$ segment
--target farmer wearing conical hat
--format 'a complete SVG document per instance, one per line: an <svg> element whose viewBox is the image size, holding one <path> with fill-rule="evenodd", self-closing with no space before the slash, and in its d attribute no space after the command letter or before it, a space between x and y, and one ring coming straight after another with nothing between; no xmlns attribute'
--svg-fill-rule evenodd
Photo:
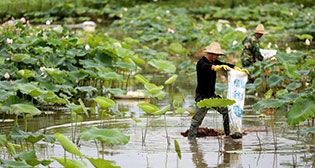
<svg viewBox="0 0 315 168"><path fill-rule="evenodd" d="M248 67L253 64L258 60L261 61L263 60L263 56L261 54L259 50L260 46L260 41L259 39L265 34L264 27L262 24L260 24L256 27L255 32L255 33L246 37L242 42L242 43L244 47L241 57L241 62L243 67Z"/></svg>
<svg viewBox="0 0 315 168"><path fill-rule="evenodd" d="M220 56L223 56L224 54L221 49L220 44L216 42L212 42L206 49L204 52L206 54L198 62L196 67L197 73L197 85L195 99L196 103L204 99L211 98L222 98L215 94L216 72L222 70L228 71L231 68L244 72L248 74L248 70L238 68L234 65L222 62L216 59ZM206 114L207 114L208 108L204 107L205 108L200 108L196 107L195 113L191 121L191 124L188 135L188 139L192 140L196 139L197 132L198 128L201 124ZM225 134L229 135L230 131L229 129L229 125L228 108L214 108L223 115L223 122Z"/></svg>

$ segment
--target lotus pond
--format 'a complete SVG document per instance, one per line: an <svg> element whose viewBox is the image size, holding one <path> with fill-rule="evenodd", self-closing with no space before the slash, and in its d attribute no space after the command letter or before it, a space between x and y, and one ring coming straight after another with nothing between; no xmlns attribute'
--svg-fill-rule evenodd
<svg viewBox="0 0 315 168"><path fill-rule="evenodd" d="M52 7L49 11L26 12L22 17L20 12L14 14L13 8L0 20L6 22L0 26L0 126L0 166L7 167L173 167L315 167L315 129L314 125L315 107L315 46L313 40L314 34L315 6L292 3L275 3L260 5L241 4L233 8L225 8L210 5L198 6L176 6L163 2L145 3L130 7L119 7L110 5L102 1L88 1L86 7L68 1ZM202 49L213 41L218 41L228 57L223 57L222 61L230 62L240 67L241 41L250 34L258 23L263 23L268 33L261 40L261 48L277 50L277 54L271 59L260 61L249 67L254 82L246 84L246 100L243 118L243 128L246 133L241 140L223 136L211 136L199 138L195 141L190 141L180 134L188 129L195 109L194 96L196 85L196 75L195 64L202 54ZM222 117L214 111L209 111L201 127L222 129ZM225 98L227 87L227 73L219 72L215 91ZM96 28L79 24L75 27L67 25L95 18L98 24ZM207 105L215 107L215 101L210 99ZM220 99L227 104L232 100ZM21 18L9 17L10 14Z"/></svg>

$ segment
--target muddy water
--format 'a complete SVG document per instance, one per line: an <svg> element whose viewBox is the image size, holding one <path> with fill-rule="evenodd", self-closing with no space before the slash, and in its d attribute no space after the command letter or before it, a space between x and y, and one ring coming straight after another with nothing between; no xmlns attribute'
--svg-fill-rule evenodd
<svg viewBox="0 0 315 168"><path fill-rule="evenodd" d="M234 140L229 137L213 137L199 138L195 141L189 141L179 133L186 131L189 128L191 116L189 111L194 109L194 93L195 83L187 81L187 77L180 77L176 86L165 88L171 92L164 100L156 102L158 106L162 107L169 104L169 99L181 93L186 94L183 106L189 110L181 115L173 115L171 110L166 115L167 119L166 123L171 145L168 145L165 130L163 117L150 116L148 120L147 134L144 142L142 142L142 137L146 128L147 122L147 114L140 109L135 105L146 100L115 100L117 104L116 108L125 113L123 117L117 117L105 120L103 128L121 128L124 134L130 136L130 140L128 144L124 145L110 146L105 147L104 156L98 154L96 146L93 142L80 141L80 152L87 156L95 158L100 157L104 157L104 159L115 161L115 165L130 168L137 168L148 167L153 168L170 167L191 168L196 167L200 168L213 167L300 167L314 167L314 159L315 157L314 146L305 143L303 137L298 137L296 133L297 130L287 126L284 117L274 117L267 115L262 118L259 117L260 113L251 111L251 105L255 100L247 98L247 103L243 121L243 128L246 130L260 130L257 132L250 132L241 139ZM29 124L29 128L41 132L45 131L48 134L53 134L59 132L67 136L71 137L71 124L69 124L70 116L63 113L58 113L47 118L41 117L30 119ZM52 156L59 157L64 157L64 150L57 141L55 145L46 145L43 143L36 146L36 150L39 158L48 158ZM209 111L203 122L202 127L222 129L222 116L214 111ZM94 126L99 127L99 121L96 114L82 123L82 127ZM174 139L177 139L180 145L182 154L182 159L177 159L177 155L174 148ZM54 162L49 166L54 167L61 167L58 162ZM141 122L136 122L130 118L136 118L141 120ZM68 153L66 157L76 159ZM85 160L89 167L94 167L86 160ZM3 124L3 126L11 127L10 124ZM152 79L162 79L155 76ZM301 128L306 127L302 123Z"/></svg>

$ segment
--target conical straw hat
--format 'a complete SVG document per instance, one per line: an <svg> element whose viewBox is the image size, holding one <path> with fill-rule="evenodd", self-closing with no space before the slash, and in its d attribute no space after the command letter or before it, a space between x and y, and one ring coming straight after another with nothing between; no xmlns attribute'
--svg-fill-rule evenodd
<svg viewBox="0 0 315 168"><path fill-rule="evenodd" d="M215 54L224 55L224 54L221 49L220 44L217 42L212 42L209 46L208 45L204 51L206 53L213 53Z"/></svg>
<svg viewBox="0 0 315 168"><path fill-rule="evenodd" d="M255 32L255 33L264 34L265 34L264 27L262 24L260 24L256 27Z"/></svg>

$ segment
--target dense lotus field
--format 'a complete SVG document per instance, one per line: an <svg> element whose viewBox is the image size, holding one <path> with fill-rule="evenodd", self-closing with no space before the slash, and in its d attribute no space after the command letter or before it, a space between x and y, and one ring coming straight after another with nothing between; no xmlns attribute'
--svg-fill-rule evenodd
<svg viewBox="0 0 315 168"><path fill-rule="evenodd" d="M252 33L257 24L262 23L268 33L261 38L262 48L278 50L274 59L261 61L248 68L255 82L246 84L247 96L257 97L250 109L260 112L263 118L266 111L286 117L285 127L297 127L303 123L298 135L307 136L315 134L314 120L315 114L315 51L313 39L315 35L315 7L306 7L302 4L289 3L240 6L233 8L222 8L214 6L194 7L179 7L154 3L147 3L130 7L112 7L106 6L90 9L73 9L76 14L90 12L99 19L97 27L71 28L65 20L49 10L43 18L43 13L27 13L19 18L4 21L0 28L0 114L3 122L11 118L15 123L11 130L0 135L1 150L5 151L0 162L1 167L21 167L48 166L55 160L65 167L87 167L86 160L96 167L116 167L113 163L103 158L92 158L82 154L76 145L78 137L85 141L94 141L96 146L103 150L109 145L127 144L130 139L118 128L113 129L98 127L81 128L76 124L84 121L92 115L98 115L100 122L116 116L123 116L123 112L116 109L115 95L125 95L130 91L138 91L145 95L147 101L136 105L149 116L164 116L166 137L168 138L165 112L172 111L175 116L193 110L185 106L185 95L172 97L168 89L177 87L177 78L184 74L195 80L195 62L202 54L203 48L214 41L218 41L226 54L222 60L232 62L241 68L240 55L243 47L241 43L246 36ZM50 115L43 110L52 107L66 107L70 112L74 132L69 138L57 132L53 135L29 132L27 120L34 117ZM61 157L41 160L37 158L35 144L41 141L54 144L57 139L65 150L79 159ZM174 144L178 157L181 158L180 145L175 138L172 142L167 138L168 145ZM167 77L165 80L157 82L147 74L161 74ZM226 90L226 80L217 85L218 92ZM156 102L165 100L167 96L172 98L164 106L158 107ZM104 16L111 21L110 25L102 26ZM24 119L22 130L19 126L19 119ZM314 136L310 144L313 150ZM130 118L137 122L138 118Z"/></svg>

